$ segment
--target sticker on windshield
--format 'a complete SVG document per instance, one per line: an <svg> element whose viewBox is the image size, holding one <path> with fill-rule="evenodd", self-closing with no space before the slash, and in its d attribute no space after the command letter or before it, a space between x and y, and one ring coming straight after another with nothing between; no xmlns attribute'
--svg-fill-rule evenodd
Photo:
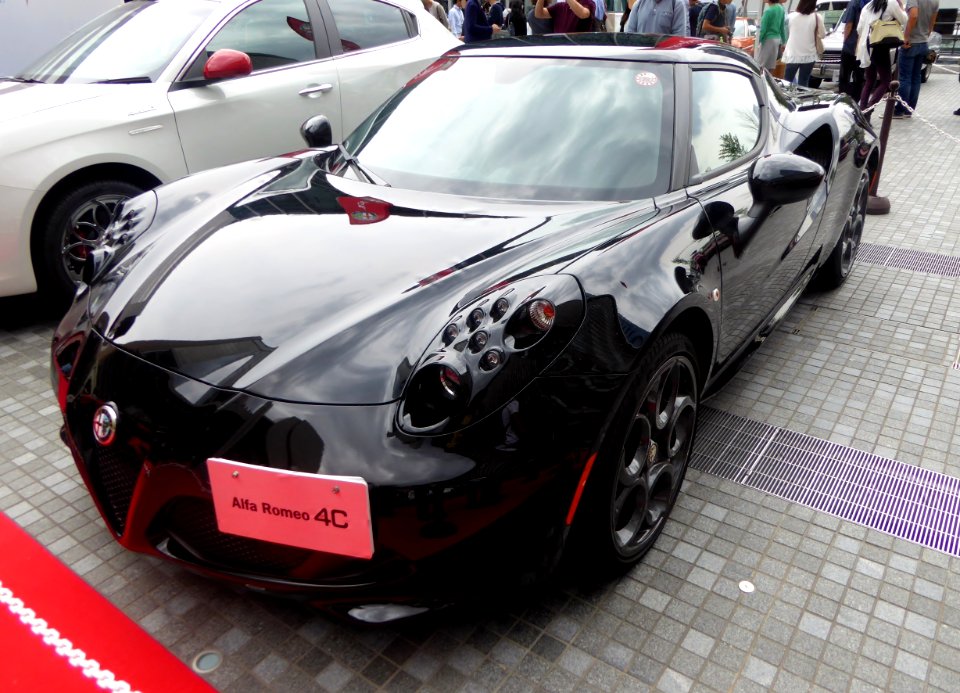
<svg viewBox="0 0 960 693"><path fill-rule="evenodd" d="M638 86L645 87L650 87L658 85L658 78L654 73L648 72L640 72L635 75L635 81Z"/></svg>

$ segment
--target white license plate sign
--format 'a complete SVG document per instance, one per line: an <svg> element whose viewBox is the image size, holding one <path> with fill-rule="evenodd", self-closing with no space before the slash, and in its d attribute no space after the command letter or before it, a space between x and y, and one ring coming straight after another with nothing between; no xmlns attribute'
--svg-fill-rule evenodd
<svg viewBox="0 0 960 693"><path fill-rule="evenodd" d="M274 469L211 457L207 462L218 526L221 532L282 544L353 557L370 558L374 551L368 489L366 481L359 477L329 476Z"/></svg>

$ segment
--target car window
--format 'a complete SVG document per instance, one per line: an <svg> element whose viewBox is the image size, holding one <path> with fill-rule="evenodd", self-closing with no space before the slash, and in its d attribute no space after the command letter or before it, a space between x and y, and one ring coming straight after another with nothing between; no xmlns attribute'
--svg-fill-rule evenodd
<svg viewBox="0 0 960 693"><path fill-rule="evenodd" d="M701 70L693 73L691 113L691 174L702 174L734 162L753 150L759 139L760 131L760 111L758 98L751 79L745 75L735 72L719 70Z"/></svg>
<svg viewBox="0 0 960 693"><path fill-rule="evenodd" d="M673 97L672 66L629 61L532 58L458 58L447 59L428 68L429 76L399 92L350 136L345 144L364 167L392 186L425 191L516 200L631 200L651 197L668 190L672 159ZM349 166L343 165L343 175L349 175Z"/></svg>
<svg viewBox="0 0 960 693"><path fill-rule="evenodd" d="M215 3L129 3L113 8L82 27L57 45L19 75L25 78L51 83L75 83L139 81L155 81L192 34L216 7Z"/></svg>
<svg viewBox="0 0 960 693"><path fill-rule="evenodd" d="M317 58L311 23L303 0L262 0L249 6L229 20L208 43L189 71L187 79L202 78L204 62L216 51L222 49L232 49L244 52L250 56L254 71L313 60Z"/></svg>
<svg viewBox="0 0 960 693"><path fill-rule="evenodd" d="M327 0L332 11L340 38L343 52L348 52L370 48L405 40L412 36L411 27L416 26L414 18L408 13L395 6L375 0Z"/></svg>

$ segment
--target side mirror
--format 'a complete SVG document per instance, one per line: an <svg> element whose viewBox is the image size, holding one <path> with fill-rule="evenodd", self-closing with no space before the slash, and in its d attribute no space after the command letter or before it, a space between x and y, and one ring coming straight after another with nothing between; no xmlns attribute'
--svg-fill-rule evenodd
<svg viewBox="0 0 960 693"><path fill-rule="evenodd" d="M314 148L321 148L330 146L333 141L332 127L328 118L322 115L318 115L310 118L303 123L300 128L300 132L301 136L309 147Z"/></svg>
<svg viewBox="0 0 960 693"><path fill-rule="evenodd" d="M217 80L250 75L252 71L252 62L250 56L243 52L231 49L219 49L209 57L204 66L204 78L208 80Z"/></svg>
<svg viewBox="0 0 960 693"><path fill-rule="evenodd" d="M755 161L749 170L749 186L755 202L776 205L789 204L809 199L819 188L826 174L822 166L810 160L792 153L782 153L765 156Z"/></svg>

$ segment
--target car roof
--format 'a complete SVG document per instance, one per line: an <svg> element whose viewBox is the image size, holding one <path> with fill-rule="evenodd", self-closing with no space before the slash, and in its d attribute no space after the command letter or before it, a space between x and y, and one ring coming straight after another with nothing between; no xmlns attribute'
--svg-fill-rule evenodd
<svg viewBox="0 0 960 693"><path fill-rule="evenodd" d="M655 62L699 64L708 63L746 68L759 75L759 67L742 51L722 43L691 37L683 37L659 34L607 33L555 34L505 38L463 45L451 49L451 53L474 56L587 58L614 60L639 60Z"/></svg>

